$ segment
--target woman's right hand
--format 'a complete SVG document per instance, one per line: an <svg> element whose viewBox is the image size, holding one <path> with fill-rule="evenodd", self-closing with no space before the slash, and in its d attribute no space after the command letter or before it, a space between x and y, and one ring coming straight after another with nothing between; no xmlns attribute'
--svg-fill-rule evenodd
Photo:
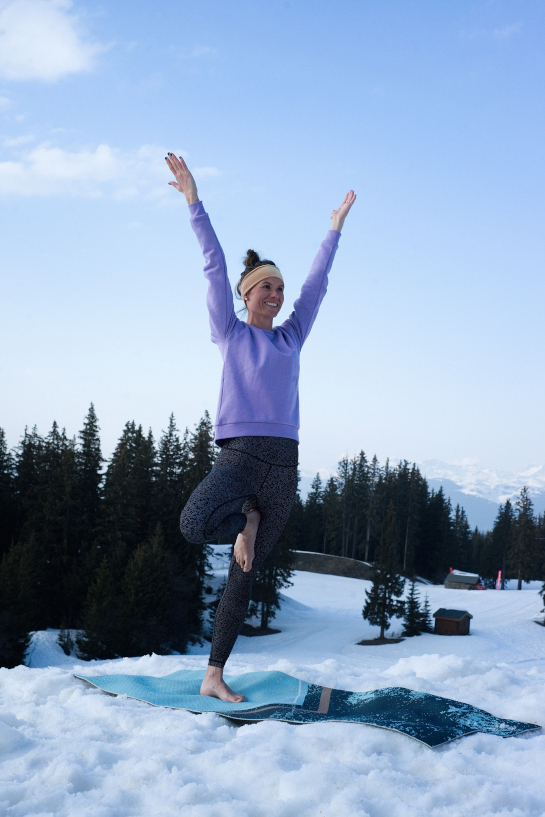
<svg viewBox="0 0 545 817"><path fill-rule="evenodd" d="M168 183L184 194L188 205L199 201L196 184L194 179L185 162L182 157L177 158L173 153L168 153L165 158L168 166L175 177L177 181Z"/></svg>

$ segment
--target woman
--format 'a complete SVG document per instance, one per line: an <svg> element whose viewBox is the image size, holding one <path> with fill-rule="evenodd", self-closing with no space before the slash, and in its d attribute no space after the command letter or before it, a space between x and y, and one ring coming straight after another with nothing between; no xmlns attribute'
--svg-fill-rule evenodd
<svg viewBox="0 0 545 817"><path fill-rule="evenodd" d="M237 291L249 313L245 324L236 317L223 252L197 193L195 182L183 159L169 153L165 160L177 180L169 183L185 195L190 211L191 222L205 257L204 273L209 283L207 300L212 338L219 346L224 364L215 428L216 443L222 447L213 469L192 494L181 515L180 529L188 541L197 543L238 534L229 570L226 588L216 612L209 663L200 692L230 702L240 702L246 699L228 687L223 678L223 669L246 617L253 581L256 573L278 539L287 521L297 490L299 408L298 399L299 354L312 326L326 291L328 273L333 261L344 220L356 198L353 191L349 191L341 206L331 214L331 228L322 244L289 319L273 329L273 320L278 314L284 302L284 281L280 271L271 260L262 259L249 249Z"/></svg>

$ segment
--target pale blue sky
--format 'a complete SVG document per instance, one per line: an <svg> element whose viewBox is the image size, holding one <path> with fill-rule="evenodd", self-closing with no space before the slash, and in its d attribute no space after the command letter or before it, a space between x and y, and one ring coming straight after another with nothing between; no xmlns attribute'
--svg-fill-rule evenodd
<svg viewBox="0 0 545 817"><path fill-rule="evenodd" d="M544 166L545 8L542 2L442 2L422 0L243 2L157 0L153 3L10 0L0 3L0 175L2 307L0 369L2 388L0 422L13 446L28 424L46 433L54 419L75 434L92 400L100 418L104 451L109 455L126 421L133 418L158 436L173 411L180 427L196 423L206 408L215 413L221 365L219 352L209 339L202 261L182 196L168 186L165 150L183 151L225 251L234 284L246 249L252 246L279 264L287 281L285 318L329 224L329 213L353 187L359 198L346 223L324 304L301 359L301 468L311 472L333 466L343 453L365 452L418 461L435 458L453 462L471 458L491 467L510 469L545 461L544 408Z"/></svg>

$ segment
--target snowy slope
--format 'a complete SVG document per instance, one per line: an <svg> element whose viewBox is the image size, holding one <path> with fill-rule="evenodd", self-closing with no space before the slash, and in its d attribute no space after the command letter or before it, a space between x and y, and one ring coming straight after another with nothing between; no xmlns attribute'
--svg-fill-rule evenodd
<svg viewBox="0 0 545 817"><path fill-rule="evenodd" d="M130 659L87 663L67 658L55 644L56 631L37 634L31 658L32 666L0 671L0 753L0 814L10 817L25 815L94 815L120 817L187 815L191 817L334 817L422 817L510 815L514 817L541 817L545 812L545 735L539 732L507 740L479 733L433 751L402 735L355 724L316 724L301 726L270 722L234 727L218 716L154 708L133 700L110 697L73 679L72 672L166 675L178 669L205 667L207 647L195 648L192 655ZM398 685L463 700L503 717L545 724L545 629L535 623L542 606L537 583L520 591L459 591L426 586L433 611L440 606L468 609L473 615L470 637L453 638L423 635L395 645L360 647L355 642L377 634L361 617L366 581L298 572L275 623L283 632L262 638L240 638L227 668L232 672L277 669L319 684L360 691Z"/></svg>

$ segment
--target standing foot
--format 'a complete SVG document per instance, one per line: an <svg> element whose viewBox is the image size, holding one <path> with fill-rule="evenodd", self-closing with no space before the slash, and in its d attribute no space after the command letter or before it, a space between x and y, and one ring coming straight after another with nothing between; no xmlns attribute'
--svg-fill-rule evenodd
<svg viewBox="0 0 545 817"><path fill-rule="evenodd" d="M205 676L200 689L200 694L217 698L223 701L233 703L237 703L246 701L245 696L235 692L227 685L223 679L223 668L208 666Z"/></svg>
<svg viewBox="0 0 545 817"><path fill-rule="evenodd" d="M234 549L234 556L236 561L244 572L250 572L255 555L255 541L261 517L260 513L257 509L253 509L246 513L247 521L246 526L242 532L238 534Z"/></svg>

